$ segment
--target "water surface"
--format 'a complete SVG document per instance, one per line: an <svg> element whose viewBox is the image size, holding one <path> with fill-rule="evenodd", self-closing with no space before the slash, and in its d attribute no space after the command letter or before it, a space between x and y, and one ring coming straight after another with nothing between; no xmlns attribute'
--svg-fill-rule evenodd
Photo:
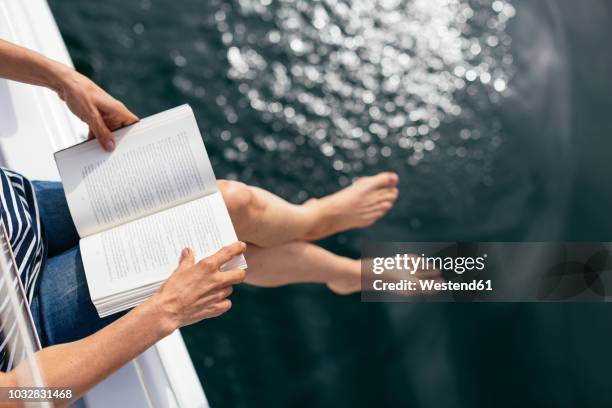
<svg viewBox="0 0 612 408"><path fill-rule="evenodd" d="M401 199L389 216L367 231L345 233L324 242L326 248L357 257L360 240L509 240L610 239L612 226L603 216L612 200L602 176L608 169L605 113L612 106L607 77L612 57L600 47L610 35L607 3L596 0L581 2L580 8L572 1L415 0L295 1L250 0L95 2L49 1L76 65L142 117L185 102L193 106L217 175L262 186L294 202L335 191L356 177L390 169L401 174ZM607 327L608 308L584 305L360 305L358 297L338 298L318 286L302 286L270 290L243 287L235 293L232 313L182 331L213 407L288 406L425 406L448 407L551 405L569 407L612 402L612 395L605 391L604 375L612 332Z"/></svg>

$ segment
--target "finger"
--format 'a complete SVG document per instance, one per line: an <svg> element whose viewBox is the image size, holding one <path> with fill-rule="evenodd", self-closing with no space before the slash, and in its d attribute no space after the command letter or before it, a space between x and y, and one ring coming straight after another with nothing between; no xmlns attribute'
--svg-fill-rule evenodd
<svg viewBox="0 0 612 408"><path fill-rule="evenodd" d="M218 302L208 304L200 308L200 311L193 321L200 321L204 319L208 319L217 317L221 315L230 310L232 306L232 302L228 298Z"/></svg>
<svg viewBox="0 0 612 408"><path fill-rule="evenodd" d="M237 242L230 245L224 247L214 254L206 258L202 259L199 263L199 265L211 271L217 271L222 265L226 263L234 257L243 253L246 249L246 245L242 242Z"/></svg>
<svg viewBox="0 0 612 408"><path fill-rule="evenodd" d="M217 277L219 281L220 286L235 285L243 282L246 277L246 271L242 269L235 269L227 271L221 272L216 273L219 275Z"/></svg>
<svg viewBox="0 0 612 408"><path fill-rule="evenodd" d="M213 304L221 301L229 297L233 292L233 286L227 286L215 291L210 292L198 300L198 302L202 302L204 304Z"/></svg>
<svg viewBox="0 0 612 408"><path fill-rule="evenodd" d="M228 298L233 292L233 286L229 286L222 289L218 292L218 300L222 300Z"/></svg>
<svg viewBox="0 0 612 408"><path fill-rule="evenodd" d="M179 268L187 268L191 266L195 263L195 258L193 252L190 248L184 248L181 252L179 264Z"/></svg>
<svg viewBox="0 0 612 408"><path fill-rule="evenodd" d="M90 130L97 139L100 144L106 151L111 152L115 149L115 142L111 132L103 120L100 114L96 112L93 116L90 124Z"/></svg>
<svg viewBox="0 0 612 408"><path fill-rule="evenodd" d="M216 316L218 316L226 312L231 309L232 305L232 301L229 299L225 299L213 305L216 312Z"/></svg>
<svg viewBox="0 0 612 408"><path fill-rule="evenodd" d="M116 105L113 106L113 111L110 112L110 114L113 119L114 126L117 128L125 127L133 124L139 121L139 118L134 114L122 103L117 101Z"/></svg>
<svg viewBox="0 0 612 408"><path fill-rule="evenodd" d="M126 118L123 123L125 127L126 126L130 125L139 121L140 120L138 116L137 116L129 110L123 105L124 110L125 108L125 112L124 114Z"/></svg>

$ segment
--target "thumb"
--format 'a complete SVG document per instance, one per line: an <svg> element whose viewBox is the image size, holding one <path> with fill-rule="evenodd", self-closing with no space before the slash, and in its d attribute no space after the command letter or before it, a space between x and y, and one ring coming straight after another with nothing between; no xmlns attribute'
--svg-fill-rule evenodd
<svg viewBox="0 0 612 408"><path fill-rule="evenodd" d="M195 264L195 258L193 252L190 248L184 248L181 252L179 263L179 269L187 268Z"/></svg>

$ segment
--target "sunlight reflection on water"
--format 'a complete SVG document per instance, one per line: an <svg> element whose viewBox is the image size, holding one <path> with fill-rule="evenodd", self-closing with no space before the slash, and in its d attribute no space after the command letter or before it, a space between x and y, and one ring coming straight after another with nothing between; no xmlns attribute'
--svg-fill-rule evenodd
<svg viewBox="0 0 612 408"><path fill-rule="evenodd" d="M240 3L242 12L247 16L257 14L264 20L272 20L282 33L275 29L267 32L252 45L241 25L227 25L224 12L215 14L217 26L228 49L229 77L240 82L239 88L248 98L251 108L267 113L263 117L269 122L280 121L294 128L294 146L301 146L307 141L317 146L323 155L331 159L334 170L350 176L364 172L364 167L382 162L390 168L417 165L438 147L445 149L442 155L476 158L486 156L483 150L499 147L497 132L484 132L473 124L464 127L455 141L441 139L440 127L445 124L456 123L461 115L474 115L463 111L456 97L458 91L496 104L508 91L507 85L513 74L512 57L509 53L511 39L505 32L507 21L516 14L512 5L500 1L484 2L474 8L460 1L438 0L422 0L406 3L397 1L307 2L283 2L272 11L260 2L244 0ZM255 135L255 142L268 150L276 150L285 138L283 134ZM287 62L261 55L261 51L275 46L276 53L286 54ZM248 156L228 149L226 159L248 160ZM484 139L468 150L464 146L469 139L477 140ZM228 109L227 116L229 123L238 120L234 112Z"/></svg>
<svg viewBox="0 0 612 408"><path fill-rule="evenodd" d="M76 65L142 116L187 102L195 109L217 176L257 184L295 201L331 192L358 176L392 168L402 175L400 201L387 217L366 232L344 233L324 245L342 254L358 255L359 240L557 240L571 176L569 124L568 60L556 0L436 0L326 1L218 0L73 2L66 0L50 0ZM575 401L549 389L567 380L564 372L546 374L541 381L524 383L524 367L538 368L524 346L530 344L531 312L522 314L493 305L465 308L424 305L366 305L329 295L324 287L300 286L266 291L244 286L238 288L236 308L228 315L183 332L212 404L222 406L252 406L254 400L265 406L490 406L486 391L503 383L526 392L506 395L506 405L521 406L529 393L542 396L540 401ZM569 347L557 337L535 337L539 356L549 350L551 368ZM517 362L517 369L490 374L500 367L488 364L504 356ZM551 308L545 319L557 319L560 327L567 327L564 315ZM475 344L481 357L475 364L466 351ZM507 335L509 328L521 336Z"/></svg>
<svg viewBox="0 0 612 408"><path fill-rule="evenodd" d="M278 164L291 160L290 173L307 175L300 190L290 186L280 191L298 201L334 189L327 180L334 179L344 186L356 176L387 169L397 171L404 181L402 208L417 210L403 225L405 229L423 229L422 210L417 203L425 198L426 206L445 218L459 217L464 207L477 207L475 190L486 190L496 183L492 169L499 158L506 133L496 112L502 102L512 94L511 82L515 74L514 59L510 51L512 41L506 27L517 12L508 2L487 0L466 2L455 0L317 2L285 1L268 5L256 0L243 0L236 11L223 3L214 17L216 27L227 49L228 77L237 82L240 93L268 126L260 131L251 131L247 142L238 136L224 150L224 160L247 163L262 149L274 157L287 157ZM229 123L238 123L241 114L224 102L222 108ZM266 23L267 29L252 30L243 23L255 18Z"/></svg>
<svg viewBox="0 0 612 408"><path fill-rule="evenodd" d="M196 112L217 176L262 186L295 202L332 192L359 176L390 169L401 174L401 198L388 218L379 223L372 233L391 239L454 239L491 236L510 239L508 231L529 230L528 224L557 199L543 194L541 172L555 172L547 164L564 153L553 151L563 145L559 130L543 127L555 119L567 95L561 92L551 100L551 89L563 82L555 67L563 63L562 51L549 23L539 17L550 2L503 1L499 0L271 1L266 0L158 2L143 1L123 5L132 9L118 15L113 5L84 3L80 9L63 8L63 28L76 61L91 66L95 79L139 112L151 113L188 101ZM108 30L89 30L93 17L109 20ZM355 243L353 234L339 236L337 243ZM529 120L547 117L534 127ZM104 48L96 48L101 41L108 42Z"/></svg>

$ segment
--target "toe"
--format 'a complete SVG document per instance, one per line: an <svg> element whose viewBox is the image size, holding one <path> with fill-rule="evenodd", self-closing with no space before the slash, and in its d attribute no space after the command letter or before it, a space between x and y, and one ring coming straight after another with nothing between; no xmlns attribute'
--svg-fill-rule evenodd
<svg viewBox="0 0 612 408"><path fill-rule="evenodd" d="M399 181L399 177L394 173L388 172L384 172L373 176L361 178L363 179L358 180L369 189L375 189L395 187Z"/></svg>
<svg viewBox="0 0 612 408"><path fill-rule="evenodd" d="M396 189L390 189L387 191L385 191L378 196L375 202L377 206L378 205L389 203L392 205L398 199L399 191Z"/></svg>
<svg viewBox="0 0 612 408"><path fill-rule="evenodd" d="M370 215L374 213L382 212L386 213L394 206L395 200L391 195L387 197L381 197L377 200L367 205L364 205L361 209L362 213Z"/></svg>
<svg viewBox="0 0 612 408"><path fill-rule="evenodd" d="M380 204L379 209L385 212L389 211L393 206L393 204L392 203L387 201Z"/></svg>
<svg viewBox="0 0 612 408"><path fill-rule="evenodd" d="M393 207L393 203L388 201L385 202L380 202L368 208L367 212L363 214L365 214L367 218L373 218L377 219L382 217L385 214Z"/></svg>
<svg viewBox="0 0 612 408"><path fill-rule="evenodd" d="M378 220L382 218L386 215L387 211L381 210L379 210L372 213L373 218L372 220L372 224Z"/></svg>
<svg viewBox="0 0 612 408"><path fill-rule="evenodd" d="M382 194L381 195L382 201L392 201L392 202L396 201L399 195L399 190L396 188L392 188Z"/></svg>
<svg viewBox="0 0 612 408"><path fill-rule="evenodd" d="M373 177L377 179L377 183L379 187L394 187L398 184L399 180L399 176L396 173L392 172L383 172Z"/></svg>
<svg viewBox="0 0 612 408"><path fill-rule="evenodd" d="M387 172L383 173L387 179L388 185L391 186L396 186L399 182L399 176L397 173L391 172Z"/></svg>
<svg viewBox="0 0 612 408"><path fill-rule="evenodd" d="M367 208L380 205L381 203L388 202L394 202L397 200L399 193L396 189L386 189L384 190L377 190L375 193L365 197L361 200L360 205L361 208Z"/></svg>

